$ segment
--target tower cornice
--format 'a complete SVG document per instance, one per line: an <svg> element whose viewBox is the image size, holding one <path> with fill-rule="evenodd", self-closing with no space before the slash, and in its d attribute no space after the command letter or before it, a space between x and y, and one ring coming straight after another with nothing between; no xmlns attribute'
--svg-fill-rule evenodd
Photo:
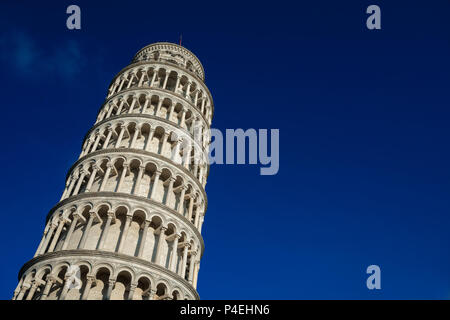
<svg viewBox="0 0 450 320"><path fill-rule="evenodd" d="M180 52L184 54L188 57L194 60L194 66L199 67L200 71L199 77L203 82L205 78L205 74L203 66L198 58L188 49L183 46L174 43L166 42L155 42L157 43L150 44L144 47L137 52L133 58L132 62L136 61L140 56L148 52L151 52L153 48L154 51L159 50L171 50L176 52Z"/></svg>

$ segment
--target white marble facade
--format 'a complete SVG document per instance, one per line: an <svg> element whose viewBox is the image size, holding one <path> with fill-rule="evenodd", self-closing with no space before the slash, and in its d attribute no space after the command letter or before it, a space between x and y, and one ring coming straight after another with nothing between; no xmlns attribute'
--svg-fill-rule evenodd
<svg viewBox="0 0 450 320"><path fill-rule="evenodd" d="M187 48L171 43L154 43L140 50L129 65L118 73L111 83L106 100L99 110L95 124L85 136L79 158L69 170L61 200L49 212L41 241L34 257L23 266L19 273L19 282L12 299L21 300L62 300L66 299L99 300L103 299L118 300L130 299L137 300L199 299L196 289L200 262L204 247L201 232L207 205L205 187L209 169L207 158L210 138L209 130L213 113L212 97L204 82L204 70L198 59ZM70 271L75 266L78 271L79 287L70 285Z"/></svg>

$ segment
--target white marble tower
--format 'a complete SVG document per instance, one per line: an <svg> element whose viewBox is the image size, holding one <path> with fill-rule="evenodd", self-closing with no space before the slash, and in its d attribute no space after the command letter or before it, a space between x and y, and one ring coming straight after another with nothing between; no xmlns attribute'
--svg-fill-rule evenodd
<svg viewBox="0 0 450 320"><path fill-rule="evenodd" d="M68 171L65 188L61 199L48 213L43 235L34 257L23 266L19 273L19 283L12 298L17 300L46 299L109 299L113 300L134 299L200 299L196 290L200 261L204 248L201 231L207 204L205 186L209 168L207 162L210 137L209 130L213 113L212 97L204 82L204 70L196 56L184 47L170 43L154 43L138 51L129 65L120 71L110 84L108 96L100 109L95 123L85 136L80 157Z"/></svg>

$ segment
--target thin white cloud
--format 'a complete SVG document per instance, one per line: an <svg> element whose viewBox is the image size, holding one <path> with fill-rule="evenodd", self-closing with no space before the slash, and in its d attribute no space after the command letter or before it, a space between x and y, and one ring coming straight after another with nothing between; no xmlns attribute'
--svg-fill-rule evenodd
<svg viewBox="0 0 450 320"><path fill-rule="evenodd" d="M84 59L78 41L70 40L60 43L60 45L50 48L41 48L36 40L28 33L21 31L14 31L0 36L0 45L1 49L0 58L6 65L14 69L18 76L33 77L40 78L43 76L57 76L64 79L69 79L79 73L84 65Z"/></svg>

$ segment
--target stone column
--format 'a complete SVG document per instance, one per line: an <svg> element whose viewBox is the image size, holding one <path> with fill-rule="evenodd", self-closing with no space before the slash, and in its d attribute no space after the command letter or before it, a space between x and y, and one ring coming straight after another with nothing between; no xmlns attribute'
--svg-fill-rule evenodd
<svg viewBox="0 0 450 320"><path fill-rule="evenodd" d="M205 106L206 100L206 98L204 98L202 99L201 108L201 113L203 114Z"/></svg>
<svg viewBox="0 0 450 320"><path fill-rule="evenodd" d="M119 244L118 252L122 254L123 250L128 232L130 225L132 221L132 216L127 214L125 224L122 232Z"/></svg>
<svg viewBox="0 0 450 320"><path fill-rule="evenodd" d="M59 300L65 300L67 294L69 290L70 282L69 284L70 277L69 277L66 275L65 275L63 284L63 288L59 297Z"/></svg>
<svg viewBox="0 0 450 320"><path fill-rule="evenodd" d="M86 176L86 172L83 168L81 171L81 173L78 179L77 184L73 193L73 196L77 195L78 193L85 176Z"/></svg>
<svg viewBox="0 0 450 320"><path fill-rule="evenodd" d="M195 262L195 252L192 252L190 258L190 265L189 270L188 281L192 283L193 281L194 272Z"/></svg>
<svg viewBox="0 0 450 320"><path fill-rule="evenodd" d="M31 287L28 283L24 283L21 288L17 297L16 300L22 300L24 295L29 288Z"/></svg>
<svg viewBox="0 0 450 320"><path fill-rule="evenodd" d="M102 149L106 149L108 145L111 138L113 132L113 128L112 127L108 127L108 133L102 147Z"/></svg>
<svg viewBox="0 0 450 320"><path fill-rule="evenodd" d="M178 93L179 89L179 85L181 77L177 75L177 78L174 91L176 93Z"/></svg>
<svg viewBox="0 0 450 320"><path fill-rule="evenodd" d="M169 268L172 272L176 272L176 264L178 256L178 241L180 237L179 235L175 235L174 238L173 243L173 247L171 255L169 262Z"/></svg>
<svg viewBox="0 0 450 320"><path fill-rule="evenodd" d="M123 86L125 82L125 77L121 77L121 80L118 91L117 92L121 91Z"/></svg>
<svg viewBox="0 0 450 320"><path fill-rule="evenodd" d="M47 234L50 227L50 222L48 222L44 230L43 235L41 239L40 243L35 253L34 257L35 257L40 254L41 249L45 241L46 237Z"/></svg>
<svg viewBox="0 0 450 320"><path fill-rule="evenodd" d="M202 165L201 168L200 175L199 179L203 186L205 186L205 179L206 171L207 169L205 165Z"/></svg>
<svg viewBox="0 0 450 320"><path fill-rule="evenodd" d="M70 242L71 237L76 226L79 218L78 214L74 214L73 217L71 224L69 229L62 247L62 250L66 250L68 245Z"/></svg>
<svg viewBox="0 0 450 320"><path fill-rule="evenodd" d="M165 242L165 237L166 239L165 231L168 229L165 227L161 227L160 229L160 233L157 247L156 254L156 263L160 265L163 265L163 261L164 261L163 257L161 255L161 250L163 242Z"/></svg>
<svg viewBox="0 0 450 320"><path fill-rule="evenodd" d="M145 220L142 233L141 240L138 253L138 257L141 258L142 258L145 247L146 242L147 238L148 226L149 228L150 221L146 220Z"/></svg>
<svg viewBox="0 0 450 320"><path fill-rule="evenodd" d="M166 89L167 84L170 73L170 71L166 70L166 74L162 88L162 89Z"/></svg>
<svg viewBox="0 0 450 320"><path fill-rule="evenodd" d="M62 218L59 219L59 220L57 229L52 241L48 250L48 252L53 252L54 249L56 245L62 230L65 224L65 220Z"/></svg>
<svg viewBox="0 0 450 320"><path fill-rule="evenodd" d="M184 161L183 165L187 171L188 169L189 171L189 167L191 160L191 153L192 147L189 143L189 145L184 147L183 150L183 161Z"/></svg>
<svg viewBox="0 0 450 320"><path fill-rule="evenodd" d="M88 153L93 141L92 142L91 138L88 139L88 143L87 145L82 151L79 158L80 158L87 154Z"/></svg>
<svg viewBox="0 0 450 320"><path fill-rule="evenodd" d="M46 284L44 288L43 293L41 297L41 300L47 300L47 298L52 286L56 281L54 277L50 276L47 276L47 279Z"/></svg>
<svg viewBox="0 0 450 320"><path fill-rule="evenodd" d="M188 213L188 215L187 219L191 222L192 217L193 213L194 199L194 197L191 193L190 197Z"/></svg>
<svg viewBox="0 0 450 320"><path fill-rule="evenodd" d="M110 102L109 105L109 109L107 113L106 118L109 118L111 115L114 108L114 106L116 106L115 102Z"/></svg>
<svg viewBox="0 0 450 320"><path fill-rule="evenodd" d="M168 142L167 139L168 141L169 133L167 132L165 132L162 138L161 152L160 153L162 156L165 152L166 146Z"/></svg>
<svg viewBox="0 0 450 320"><path fill-rule="evenodd" d="M180 124L181 127L185 127L185 122L186 110L184 109L182 109Z"/></svg>
<svg viewBox="0 0 450 320"><path fill-rule="evenodd" d="M186 271L187 261L187 257L189 245L187 244L185 244L183 250L183 255L182 264L180 272L180 276L184 279L185 279Z"/></svg>
<svg viewBox="0 0 450 320"><path fill-rule="evenodd" d="M197 206L195 211L195 215L194 224L197 229L198 229L198 224L199 220L200 210L199 206Z"/></svg>
<svg viewBox="0 0 450 320"><path fill-rule="evenodd" d="M127 88L128 89L130 88L134 77L135 77L134 73L132 73L128 76L130 76L128 81Z"/></svg>
<svg viewBox="0 0 450 320"><path fill-rule="evenodd" d="M96 151L97 148L102 135L101 134L98 130L96 133L96 138L93 146L90 152L92 152Z"/></svg>
<svg viewBox="0 0 450 320"><path fill-rule="evenodd" d="M193 170L194 176L198 178L198 163L199 162L195 161L194 162Z"/></svg>
<svg viewBox="0 0 450 320"><path fill-rule="evenodd" d="M109 162L107 164L107 168L105 174L104 174L102 182L99 190L100 192L103 191L105 187L109 177L111 170L113 166L113 164Z"/></svg>
<svg viewBox="0 0 450 320"><path fill-rule="evenodd" d="M125 178L125 176L128 170L128 164L124 162L121 174L116 190L118 190L115 192L120 192L121 187Z"/></svg>
<svg viewBox="0 0 450 320"><path fill-rule="evenodd" d="M92 171L89 178L88 182L86 186L85 192L90 192L90 190L94 181L95 178L98 170L99 170L99 168L98 166L94 164L92 167Z"/></svg>
<svg viewBox="0 0 450 320"><path fill-rule="evenodd" d="M136 96L133 96L132 101L132 102L128 111L128 112L130 115L133 111L133 109L135 105L137 100Z"/></svg>
<svg viewBox="0 0 450 320"><path fill-rule="evenodd" d="M115 216L114 212L110 211L109 211L107 215L107 220L99 242L98 247L100 250L104 250L105 245L104 245L108 235L111 223L115 217Z"/></svg>
<svg viewBox="0 0 450 320"><path fill-rule="evenodd" d="M39 284L36 280L34 281L33 281L30 289L28 294L26 298L26 300L32 300L33 297L36 290L39 285Z"/></svg>
<svg viewBox="0 0 450 320"><path fill-rule="evenodd" d="M144 83L144 79L147 74L147 71L149 70L141 70L142 74L138 84L138 87L142 87L143 81Z"/></svg>
<svg viewBox="0 0 450 320"><path fill-rule="evenodd" d="M151 143L153 136L154 136L155 128L151 127L153 128L150 128L148 140L145 147L145 151L150 151Z"/></svg>
<svg viewBox="0 0 450 320"><path fill-rule="evenodd" d="M194 99L194 105L197 106L198 98L198 93L199 93L198 89L196 89Z"/></svg>
<svg viewBox="0 0 450 320"><path fill-rule="evenodd" d="M83 292L81 299L82 300L87 300L93 281L94 283L95 277L91 275L88 275L86 281L86 285Z"/></svg>
<svg viewBox="0 0 450 320"><path fill-rule="evenodd" d="M13 296L11 300L17 300L17 297L20 292L20 284L18 288L17 286L13 293Z"/></svg>
<svg viewBox="0 0 450 320"><path fill-rule="evenodd" d="M154 70L152 78L150 83L150 87L153 87L154 86L154 82L155 82L158 71L156 70Z"/></svg>
<svg viewBox="0 0 450 320"><path fill-rule="evenodd" d="M90 212L90 215L84 232L79 245L78 248L81 249L85 249L85 245L90 232L90 230L92 226L92 224L97 214L94 212Z"/></svg>
<svg viewBox="0 0 450 320"><path fill-rule="evenodd" d="M134 293L136 288L137 288L137 284L131 284L130 287L128 296L128 300L133 300Z"/></svg>
<svg viewBox="0 0 450 320"><path fill-rule="evenodd" d="M118 148L119 147L123 137L125 130L126 129L124 124L121 124L120 127L121 128L118 138L114 147L114 148Z"/></svg>
<svg viewBox="0 0 450 320"><path fill-rule="evenodd" d="M183 215L184 211L184 200L186 189L183 185L181 189L180 199L178 207L178 212Z"/></svg>
<svg viewBox="0 0 450 320"><path fill-rule="evenodd" d="M53 233L57 226L53 223L51 223L51 225L50 229L47 234L47 236L45 240L43 245L42 246L40 254L44 254L45 252L51 237L52 237Z"/></svg>
<svg viewBox="0 0 450 320"><path fill-rule="evenodd" d="M134 189L134 195L139 195L141 185L141 181L145 170L145 167L141 165L140 167L139 165L139 170Z"/></svg>
<svg viewBox="0 0 450 320"><path fill-rule="evenodd" d="M155 300L155 298L156 290L152 288L150 288L148 294L148 300Z"/></svg>
<svg viewBox="0 0 450 320"><path fill-rule="evenodd" d="M130 148L134 148L135 143L140 132L141 128L142 127L138 125L136 128L134 133L130 144Z"/></svg>
<svg viewBox="0 0 450 320"><path fill-rule="evenodd" d="M63 199L65 199L69 197L75 184L75 180L72 175L70 178L70 182L69 187L67 191L67 194L66 192Z"/></svg>
<svg viewBox="0 0 450 320"><path fill-rule="evenodd" d="M109 279L108 283L108 287L106 297L105 301L106 300L110 300L111 294L114 287L116 281L111 279Z"/></svg>
<svg viewBox="0 0 450 320"><path fill-rule="evenodd" d="M173 185L176 180L172 177L169 177L170 181L169 182L167 195L165 200L166 200L164 204L170 207L171 207L171 203L173 191Z"/></svg>
<svg viewBox="0 0 450 320"><path fill-rule="evenodd" d="M61 202L64 198L65 200L65 197L69 187L71 179L68 179L66 183L65 188L61 197L60 200Z"/></svg>
<svg viewBox="0 0 450 320"><path fill-rule="evenodd" d="M187 87L185 98L191 97L190 96L190 92L191 82L188 82Z"/></svg>
<svg viewBox="0 0 450 320"><path fill-rule="evenodd" d="M143 107L142 108L141 113L145 113L145 112L147 108L149 103L150 103L151 98L148 94L148 96L146 96L145 102Z"/></svg>
<svg viewBox="0 0 450 320"><path fill-rule="evenodd" d="M159 111L162 106L164 99L162 98L160 98L158 102L157 107L156 106L154 115L157 116L159 112Z"/></svg>
<svg viewBox="0 0 450 320"><path fill-rule="evenodd" d="M177 162L179 156L179 152L181 140L177 140L176 142L175 140L175 145L172 151L171 160L175 162Z"/></svg>
<svg viewBox="0 0 450 320"><path fill-rule="evenodd" d="M110 106L105 106L101 112L99 114L95 123L96 125L99 121L100 122L103 120L107 113L107 111L109 107Z"/></svg>
<svg viewBox="0 0 450 320"><path fill-rule="evenodd" d="M171 121L173 114L175 106L173 102L172 105L170 107L168 116L168 120Z"/></svg>
<svg viewBox="0 0 450 320"><path fill-rule="evenodd" d="M161 173L162 172L157 170L155 173L153 185L151 192L150 199L152 199L153 200L155 196L156 190L158 186L159 178Z"/></svg>
<svg viewBox="0 0 450 320"><path fill-rule="evenodd" d="M204 215L202 215L200 219L198 230L200 234L202 230L202 226L204 221Z"/></svg>
<svg viewBox="0 0 450 320"><path fill-rule="evenodd" d="M196 289L197 288L198 274L200 266L200 262L198 261L196 261L194 269L193 282L192 280L193 286Z"/></svg>

